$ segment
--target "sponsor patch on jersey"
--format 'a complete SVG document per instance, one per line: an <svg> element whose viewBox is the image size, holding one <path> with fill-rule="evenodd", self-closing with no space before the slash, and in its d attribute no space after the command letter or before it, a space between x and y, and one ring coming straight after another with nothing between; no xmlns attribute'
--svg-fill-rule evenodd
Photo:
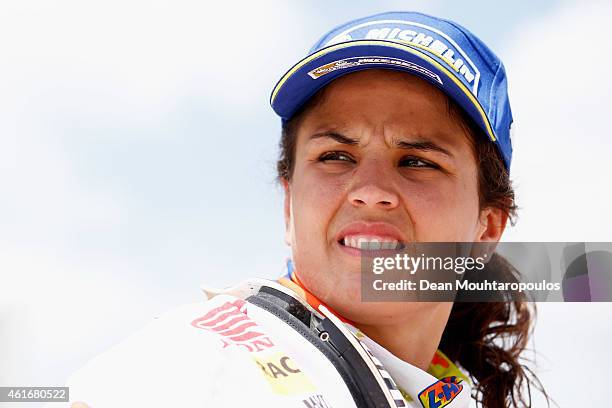
<svg viewBox="0 0 612 408"><path fill-rule="evenodd" d="M266 356L253 354L252 358L259 367L262 373L275 393L285 395L299 394L308 392L312 392L317 389L306 375L299 367L296 362L284 353L277 353Z"/></svg>
<svg viewBox="0 0 612 408"><path fill-rule="evenodd" d="M357 66L369 65L402 67L425 76L429 77L442 84L440 76L430 70L412 62L397 58L374 56L366 56L362 57L356 57L339 60L320 66L308 72L308 74L311 78L316 79L335 71Z"/></svg>
<svg viewBox="0 0 612 408"><path fill-rule="evenodd" d="M424 408L442 408L449 404L463 389L462 380L454 376L450 377L445 377L434 383L419 393L419 400Z"/></svg>
<svg viewBox="0 0 612 408"><path fill-rule="evenodd" d="M234 346L243 348L250 352L258 352L275 346L272 341L258 324L248 316L246 309L246 302L240 298L235 300L226 302L220 306L210 310L207 314L192 321L191 326L212 332L221 337L223 348Z"/></svg>
<svg viewBox="0 0 612 408"><path fill-rule="evenodd" d="M427 372L437 378L453 377L454 375L459 380L465 381L470 385L470 379L441 351L437 350L435 353L429 366Z"/></svg>

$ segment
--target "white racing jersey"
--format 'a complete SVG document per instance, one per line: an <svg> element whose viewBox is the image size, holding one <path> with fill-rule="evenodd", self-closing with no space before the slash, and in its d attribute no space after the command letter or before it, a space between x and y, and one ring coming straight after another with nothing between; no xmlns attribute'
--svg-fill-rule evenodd
<svg viewBox="0 0 612 408"><path fill-rule="evenodd" d="M470 400L470 381L440 352L436 352L428 373L399 359L351 325L342 322L323 305L312 306L286 286L273 281L253 279L223 291L205 290L208 301L184 305L164 314L119 344L95 358L68 379L70 402L83 401L92 408L152 407L285 407L294 408L402 407L451 408L468 407ZM285 309L270 306L280 297L292 304ZM47 407L58 407L58 403L49 403Z"/></svg>

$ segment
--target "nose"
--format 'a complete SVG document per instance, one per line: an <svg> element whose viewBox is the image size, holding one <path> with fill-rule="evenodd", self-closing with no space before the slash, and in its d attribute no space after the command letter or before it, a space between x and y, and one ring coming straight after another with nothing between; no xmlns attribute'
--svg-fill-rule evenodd
<svg viewBox="0 0 612 408"><path fill-rule="evenodd" d="M361 172L361 174L355 174L355 183L348 195L348 199L352 206L357 207L388 210L396 208L399 202L398 195L390 184L385 182L385 174L379 171L370 171L368 172Z"/></svg>

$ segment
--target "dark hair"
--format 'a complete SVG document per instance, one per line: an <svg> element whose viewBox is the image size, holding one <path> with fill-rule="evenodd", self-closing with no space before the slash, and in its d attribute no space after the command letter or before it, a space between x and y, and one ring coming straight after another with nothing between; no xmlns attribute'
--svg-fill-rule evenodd
<svg viewBox="0 0 612 408"><path fill-rule="evenodd" d="M548 396L538 378L523 361L521 355L525 350L535 322L536 308L523 291L511 295L502 293L500 301L490 302L477 302L455 301L439 347L450 359L458 363L467 370L476 385L474 399L485 408L531 406L531 385L541 391L548 401ZM478 165L479 208L496 208L502 210L514 225L517 211L514 192L508 171L496 147L457 104L447 97L449 114L460 122L472 144ZM483 271L474 270L466 272L465 279L470 281L495 280L502 282L518 282L520 274L507 260L498 254L494 253ZM465 296L460 290L456 297Z"/></svg>
<svg viewBox="0 0 612 408"><path fill-rule="evenodd" d="M475 385L473 396L481 407L500 408L531 405L531 385L541 391L548 401L548 397L537 377L522 361L521 353L525 350L532 331L536 313L535 305L527 301L525 294L506 301L492 302L454 302L439 348L452 360L467 370ZM460 121L470 139L478 166L478 187L480 208L498 208L507 215L512 224L515 220L517 208L511 182L503 161L495 146L464 112L461 108L448 98L448 114ZM304 114L321 102L324 97L325 88L316 94L290 120L283 122L277 171L278 179L291 180L294 166L297 132ZM517 281L520 274L502 257L494 253L483 272L495 273L497 277L506 281ZM467 275L466 279L475 280Z"/></svg>

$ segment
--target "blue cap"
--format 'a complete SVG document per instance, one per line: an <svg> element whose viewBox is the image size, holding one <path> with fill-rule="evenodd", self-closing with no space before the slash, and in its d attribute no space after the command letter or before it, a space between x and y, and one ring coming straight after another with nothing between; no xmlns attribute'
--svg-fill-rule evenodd
<svg viewBox="0 0 612 408"><path fill-rule="evenodd" d="M311 49L306 57L293 66L278 82L272 92L270 102L275 112L285 121L289 119L319 90L340 76L364 69L390 69L404 71L423 78L442 90L465 111L497 147L503 158L507 169L510 168L512 153L510 130L513 120L507 92L507 80L502 62L485 44L469 31L454 22L415 12L389 12L375 15L346 23L325 34Z"/></svg>

